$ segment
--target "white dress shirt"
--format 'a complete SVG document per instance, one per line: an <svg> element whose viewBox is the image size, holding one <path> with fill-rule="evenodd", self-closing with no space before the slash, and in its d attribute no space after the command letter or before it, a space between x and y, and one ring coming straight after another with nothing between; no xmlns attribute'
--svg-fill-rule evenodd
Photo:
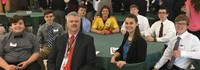
<svg viewBox="0 0 200 70"><path fill-rule="evenodd" d="M151 35L152 36L156 36L157 43L158 42L164 42L166 46L167 44L172 37L176 35L176 33L175 26L173 22L167 19L163 22L163 36L161 37L159 37L159 33L161 25L161 21L158 21L153 24L152 25L150 29L145 33L145 36Z"/></svg>
<svg viewBox="0 0 200 70"><path fill-rule="evenodd" d="M137 17L140 31L142 36L143 35L145 34L145 30L146 31L150 28L149 23L147 18L141 15L137 15L136 17ZM125 25L125 21L121 27L121 30L125 30L126 32Z"/></svg>
<svg viewBox="0 0 200 70"><path fill-rule="evenodd" d="M191 63L191 59L200 59L199 53L200 55L200 42L198 38L194 35L193 36L190 32L189 34L187 31L185 32L181 35L178 37L181 37L179 45L178 50L180 50L181 54L180 57L176 58L174 64L174 65L178 66L178 67L183 69L187 69L188 65ZM172 38L169 43L168 46L160 60L156 64L154 67L154 68L158 69L164 65L167 61L171 59L172 55L171 55L176 41L178 36L176 36Z"/></svg>

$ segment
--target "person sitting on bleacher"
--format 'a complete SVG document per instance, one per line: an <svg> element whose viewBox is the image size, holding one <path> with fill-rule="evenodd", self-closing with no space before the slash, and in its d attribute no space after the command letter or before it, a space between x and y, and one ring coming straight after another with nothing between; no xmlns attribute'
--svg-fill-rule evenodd
<svg viewBox="0 0 200 70"><path fill-rule="evenodd" d="M99 16L94 17L93 24L92 22L91 32L97 33L100 34L110 34L119 32L119 28L116 18L113 16L111 16L111 12L109 7L105 5L105 7L104 5L101 9L101 12Z"/></svg>
<svg viewBox="0 0 200 70"><path fill-rule="evenodd" d="M141 34L142 35L146 34L145 33L145 31L146 31L150 28L148 20L145 16L143 16L138 13L139 11L139 9L137 5L132 4L130 7L130 13L137 16L139 27ZM121 27L121 33L124 34L126 33L125 25L125 21Z"/></svg>

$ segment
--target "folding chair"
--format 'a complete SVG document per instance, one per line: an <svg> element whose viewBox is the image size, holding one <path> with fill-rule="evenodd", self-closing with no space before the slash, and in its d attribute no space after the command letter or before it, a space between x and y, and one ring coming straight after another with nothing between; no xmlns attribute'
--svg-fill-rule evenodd
<svg viewBox="0 0 200 70"><path fill-rule="evenodd" d="M0 26L3 26L5 29L7 33L8 30L8 17L7 19L6 15L0 15Z"/></svg>
<svg viewBox="0 0 200 70"><path fill-rule="evenodd" d="M196 59L192 59L192 60L191 64L187 67L187 70L200 70L200 60ZM192 65L193 65L195 69L191 69Z"/></svg>
<svg viewBox="0 0 200 70"><path fill-rule="evenodd" d="M23 16L22 16L25 23L25 28L26 26L25 31L27 31L32 33L33 32L32 23L32 19L30 15L25 15Z"/></svg>

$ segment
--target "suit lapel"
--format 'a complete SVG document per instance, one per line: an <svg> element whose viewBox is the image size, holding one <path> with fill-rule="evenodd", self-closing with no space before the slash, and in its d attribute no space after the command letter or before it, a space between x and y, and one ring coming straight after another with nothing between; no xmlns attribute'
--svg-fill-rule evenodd
<svg viewBox="0 0 200 70"><path fill-rule="evenodd" d="M64 34L66 35L63 35L61 42L62 43L61 47L60 51L61 49L61 54L63 57L61 58L64 58L65 53L66 49L67 42L68 38L68 34Z"/></svg>
<svg viewBox="0 0 200 70"><path fill-rule="evenodd" d="M82 37L82 33L80 31L77 36L77 37L74 49L73 56L72 58L75 57L77 53L77 50L78 52L80 45L81 47ZM72 59L72 60L73 60L74 59Z"/></svg>

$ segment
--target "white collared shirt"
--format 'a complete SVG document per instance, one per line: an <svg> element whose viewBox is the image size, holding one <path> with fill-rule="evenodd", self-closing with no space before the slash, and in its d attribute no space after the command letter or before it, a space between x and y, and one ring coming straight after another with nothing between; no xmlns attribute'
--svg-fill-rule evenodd
<svg viewBox="0 0 200 70"><path fill-rule="evenodd" d="M200 42L198 38L194 35L193 36L190 32L189 34L187 31L185 32L181 35L178 37L182 37L181 38L178 49L179 50L181 51L181 56L175 59L174 65L175 65L183 69L187 69L188 65L191 63L191 59L200 59L200 55L199 57L200 51ZM176 41L177 40L177 36L176 36L172 38L169 43L168 46L165 51L163 55L159 61L158 61L154 67L154 68L158 69L164 65L168 60L171 60L172 55L171 55Z"/></svg>
<svg viewBox="0 0 200 70"><path fill-rule="evenodd" d="M145 34L145 36L152 35L150 36L155 36L156 34L156 40L159 42L164 42L167 46L167 44L172 37L176 35L176 33L175 26L173 22L167 19L163 22L163 36L161 37L159 37L159 33L161 24L161 21L158 21L154 23L151 27Z"/></svg>
<svg viewBox="0 0 200 70"><path fill-rule="evenodd" d="M141 35L144 35L146 30L148 30L150 28L149 23L147 18L143 16L138 14L136 17L137 17L140 31ZM121 27L121 30L125 30L126 32L125 25L125 21Z"/></svg>

